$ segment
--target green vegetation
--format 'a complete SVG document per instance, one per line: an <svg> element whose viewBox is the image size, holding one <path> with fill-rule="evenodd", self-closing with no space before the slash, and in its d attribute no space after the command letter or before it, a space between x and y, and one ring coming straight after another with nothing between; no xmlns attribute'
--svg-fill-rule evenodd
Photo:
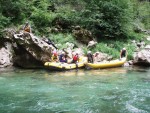
<svg viewBox="0 0 150 113"><path fill-rule="evenodd" d="M77 47L78 44L71 34L65 34L59 33L61 34L52 34L48 37L52 37L51 38L49 38L57 44L61 44L59 48L60 49L66 48L65 42L66 44L67 42L74 43ZM64 44L64 45L63 46L63 44Z"/></svg>
<svg viewBox="0 0 150 113"><path fill-rule="evenodd" d="M66 42L72 42L78 45L77 41L74 38L72 31L74 26L79 26L90 31L95 39L99 42L97 46L91 51L99 51L107 53L114 56L114 57L118 57L120 49L124 46L128 49L129 56L130 60L132 57L132 53L135 47L129 46L132 39L139 40L143 39L143 34L136 33L138 27L144 29L150 29L150 7L149 9L150 3L148 0L89 0L32 0L0 0L0 35L3 29L7 27L14 26L19 26L23 25L26 21L30 22L33 29L33 33L36 35L50 37L54 42L58 42L62 44ZM83 49L87 52L87 47ZM57 28L57 30L54 29Z"/></svg>
<svg viewBox="0 0 150 113"><path fill-rule="evenodd" d="M99 51L106 53L110 55L112 55L113 58L119 58L120 56L120 50L123 48L121 47L126 47L126 48L128 51L128 59L132 59L132 56L135 49L135 46L130 43L132 42L128 43L130 42L126 43L118 41L108 41L106 42L102 42L97 45L95 49L94 47L94 52Z"/></svg>

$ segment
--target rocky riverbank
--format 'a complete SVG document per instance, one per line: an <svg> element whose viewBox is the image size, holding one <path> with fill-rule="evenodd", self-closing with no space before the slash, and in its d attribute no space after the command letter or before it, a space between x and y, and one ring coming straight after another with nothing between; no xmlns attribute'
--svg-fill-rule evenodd
<svg viewBox="0 0 150 113"><path fill-rule="evenodd" d="M52 54L52 50L56 49L55 48L52 44L48 44L46 41L39 37L37 37L31 33L17 32L13 29L6 29L4 33L2 40L1 38L0 55L0 67L19 66L17 67L28 68L42 68L45 61L50 61ZM136 65L146 66L150 66L150 45L145 45L145 43L143 42L138 43L135 41L132 42L137 46L137 50L134 54L133 56L133 60L125 62L125 66ZM100 54L98 60L99 61L112 59L112 56L110 56L104 53L98 53ZM67 44L66 42L67 48L65 51L67 51L70 55L74 47L74 44L68 42ZM90 41L87 47L95 46L97 43L98 42ZM73 50L78 51L79 54L84 54L82 49L80 48L76 48Z"/></svg>

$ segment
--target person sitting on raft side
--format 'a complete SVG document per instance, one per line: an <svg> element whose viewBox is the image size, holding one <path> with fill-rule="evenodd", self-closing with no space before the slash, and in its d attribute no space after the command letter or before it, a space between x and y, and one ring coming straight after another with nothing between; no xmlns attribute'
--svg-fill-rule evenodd
<svg viewBox="0 0 150 113"><path fill-rule="evenodd" d="M63 51L62 53L59 57L59 61L62 62L67 63L67 59L65 57L65 53Z"/></svg>
<svg viewBox="0 0 150 113"><path fill-rule="evenodd" d="M123 48L120 53L120 59L126 57L127 57L127 52L126 48Z"/></svg>
<svg viewBox="0 0 150 113"><path fill-rule="evenodd" d="M25 26L23 28L24 32L32 33L31 32L31 25L30 27L29 22L26 22Z"/></svg>
<svg viewBox="0 0 150 113"><path fill-rule="evenodd" d="M73 57L73 59L71 63L77 63L79 60L79 56L77 52Z"/></svg>
<svg viewBox="0 0 150 113"><path fill-rule="evenodd" d="M54 51L52 55L51 60L54 62L58 62L59 60L58 59L58 55L56 51Z"/></svg>
<svg viewBox="0 0 150 113"><path fill-rule="evenodd" d="M91 51L88 51L87 55L88 63L93 63L93 54L92 56Z"/></svg>
<svg viewBox="0 0 150 113"><path fill-rule="evenodd" d="M100 62L99 59L100 55L99 52L95 52L97 53L93 54L93 57L94 63L99 62Z"/></svg>
<svg viewBox="0 0 150 113"><path fill-rule="evenodd" d="M78 68L78 64L77 64L79 61L79 56L77 52L73 57L73 59L71 63L75 63L76 65L76 70Z"/></svg>

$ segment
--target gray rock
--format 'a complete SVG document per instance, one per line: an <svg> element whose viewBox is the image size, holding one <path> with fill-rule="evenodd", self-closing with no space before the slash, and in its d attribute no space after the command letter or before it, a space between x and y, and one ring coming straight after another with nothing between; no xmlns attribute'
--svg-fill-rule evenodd
<svg viewBox="0 0 150 113"><path fill-rule="evenodd" d="M96 41L92 40L91 42L90 40L87 47L92 47L96 45L98 43Z"/></svg>
<svg viewBox="0 0 150 113"><path fill-rule="evenodd" d="M25 33L21 34L16 34L14 35L14 39L16 43L17 47L15 48L14 46L15 50L15 54L16 54L14 61L14 64L18 66L20 66L26 68L33 68L42 67L43 65L46 61L50 61L52 53L52 49L54 49L54 47L53 46L48 44L44 41L42 39L38 38L32 34L28 33Z"/></svg>
<svg viewBox="0 0 150 113"><path fill-rule="evenodd" d="M145 48L146 49L150 49L150 45L146 45Z"/></svg>
<svg viewBox="0 0 150 113"><path fill-rule="evenodd" d="M13 65L12 60L13 62L13 52L11 43L5 43L5 47L0 48L0 68L4 67L11 66Z"/></svg>
<svg viewBox="0 0 150 113"><path fill-rule="evenodd" d="M150 36L147 36L147 40L150 41Z"/></svg>
<svg viewBox="0 0 150 113"><path fill-rule="evenodd" d="M108 61L106 60L111 60L112 58L113 57L108 55L105 53L97 52L93 54L94 58L93 56L94 60L94 62L100 62L105 60ZM97 57L96 55L97 53Z"/></svg>
<svg viewBox="0 0 150 113"><path fill-rule="evenodd" d="M148 45L147 44L146 48L140 51L135 53L134 56L134 60L133 61L134 65L148 66L150 66L150 46Z"/></svg>
<svg viewBox="0 0 150 113"><path fill-rule="evenodd" d="M131 65L127 62L125 62L123 66L125 67L129 67Z"/></svg>
<svg viewBox="0 0 150 113"><path fill-rule="evenodd" d="M52 52L55 48L51 45L46 42L40 38L37 37L30 33L18 32L13 28L8 28L10 29L5 29L3 32L3 39L0 43L2 43L2 47L0 47L0 67L5 67L11 65L19 66L25 68L37 68L45 66L43 65L46 61L50 61L51 60ZM7 44L9 41L9 47ZM4 45L5 42L5 47Z"/></svg>
<svg viewBox="0 0 150 113"><path fill-rule="evenodd" d="M128 62L129 65L133 65L133 60L131 60L129 61Z"/></svg>
<svg viewBox="0 0 150 113"><path fill-rule="evenodd" d="M69 42L66 43L67 48L73 49L74 48L74 44Z"/></svg>

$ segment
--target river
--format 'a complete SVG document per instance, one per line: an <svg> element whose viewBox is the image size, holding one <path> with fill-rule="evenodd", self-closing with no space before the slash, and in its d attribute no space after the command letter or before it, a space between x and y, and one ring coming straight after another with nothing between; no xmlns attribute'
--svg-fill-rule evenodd
<svg viewBox="0 0 150 113"><path fill-rule="evenodd" d="M97 70L74 70L66 72L51 72L44 70L31 70L15 69L17 68L6 70L0 70L0 113L150 113L150 68L134 67L125 68L121 67L122 68L116 68Z"/></svg>

